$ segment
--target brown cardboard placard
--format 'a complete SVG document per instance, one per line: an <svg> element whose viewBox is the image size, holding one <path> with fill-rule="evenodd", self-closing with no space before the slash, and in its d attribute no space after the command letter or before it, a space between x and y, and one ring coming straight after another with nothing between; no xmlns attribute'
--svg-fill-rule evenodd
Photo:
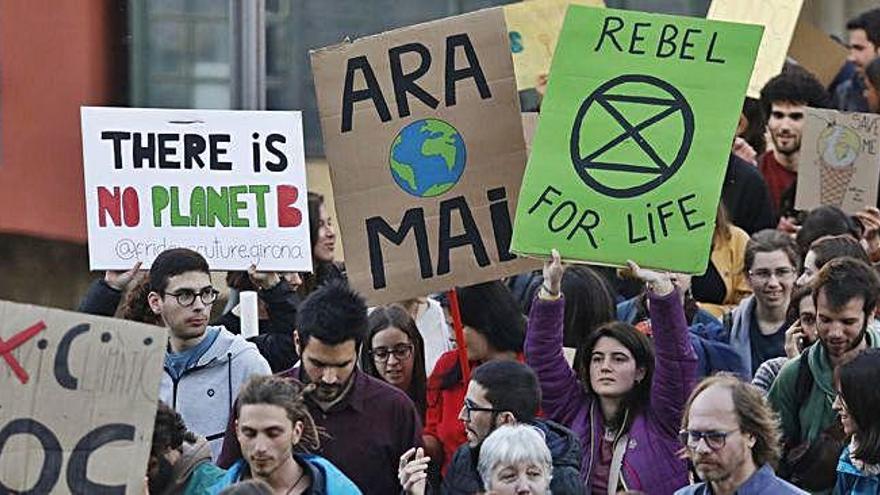
<svg viewBox="0 0 880 495"><path fill-rule="evenodd" d="M165 333L163 328L128 321L15 303L0 301L0 459L0 492L59 493L142 493L150 448L165 346Z"/></svg>
<svg viewBox="0 0 880 495"><path fill-rule="evenodd" d="M350 283L373 304L381 304L539 268L537 261L516 258L508 249L517 197L526 160L517 90L503 12L494 8L391 31L310 52L327 158L330 166L339 225L345 241L346 265Z"/></svg>
<svg viewBox="0 0 880 495"><path fill-rule="evenodd" d="M876 205L880 175L880 157L878 153L880 146L880 115L859 113L848 113L832 110L807 108L801 146L795 208L807 210L823 205L833 205L852 215L865 207Z"/></svg>
<svg viewBox="0 0 880 495"><path fill-rule="evenodd" d="M527 150L527 154L531 154L531 145L535 132L537 128L539 113L535 112L523 112L521 115L523 128L524 138Z"/></svg>
<svg viewBox="0 0 880 495"><path fill-rule="evenodd" d="M804 0L713 0L705 18L715 20L755 24L764 26L764 31L746 96L760 99L760 91L769 80L781 72Z"/></svg>
<svg viewBox="0 0 880 495"><path fill-rule="evenodd" d="M789 49L788 54L802 66L816 76L823 86L828 87L847 60L847 51L845 47L832 39L829 35L801 17L796 25Z"/></svg>

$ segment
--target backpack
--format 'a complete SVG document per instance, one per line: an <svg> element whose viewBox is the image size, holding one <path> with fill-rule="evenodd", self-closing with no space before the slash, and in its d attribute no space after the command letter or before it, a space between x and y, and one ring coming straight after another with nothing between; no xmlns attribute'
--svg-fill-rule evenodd
<svg viewBox="0 0 880 495"><path fill-rule="evenodd" d="M838 459L845 444L845 435L839 421L835 421L813 440L800 441L801 431L799 412L808 399L815 383L815 379L807 361L809 347L800 354L795 385L795 402L797 414L795 415L796 433L793 438L785 439L784 452L779 468L779 476L807 491L823 491L833 489L836 480Z"/></svg>

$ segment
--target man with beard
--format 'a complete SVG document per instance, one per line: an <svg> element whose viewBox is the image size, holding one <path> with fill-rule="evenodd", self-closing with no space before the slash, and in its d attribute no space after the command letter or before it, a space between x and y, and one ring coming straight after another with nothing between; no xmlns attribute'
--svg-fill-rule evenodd
<svg viewBox="0 0 880 495"><path fill-rule="evenodd" d="M212 493L216 493L228 486L252 479L263 481L271 487L274 493L283 493L289 495L360 495L360 491L339 469L326 459L318 455L299 453L305 450L318 450L321 443L320 434L305 404L303 384L277 376L259 376L251 379L240 392L237 407L236 434L242 448L243 458L232 465L222 480L210 488Z"/></svg>
<svg viewBox="0 0 880 495"><path fill-rule="evenodd" d="M772 467L780 458L778 423L770 406L757 388L729 375L716 375L702 381L693 391L686 406L680 434L685 453L702 482L677 490L676 495L711 494L715 495L752 494L782 495L807 493L776 476Z"/></svg>
<svg viewBox="0 0 880 495"><path fill-rule="evenodd" d="M149 493L153 495L169 495L173 494L196 495L208 493L208 489L225 475L225 471L211 463L211 450L206 440L188 431L180 415L160 400L155 420L147 474Z"/></svg>
<svg viewBox="0 0 880 495"><path fill-rule="evenodd" d="M550 487L552 494L565 495L577 495L585 493L579 473L582 455L580 442L572 431L554 422L536 418L541 399L539 381L533 370L526 365L515 361L498 360L485 363L476 368L473 372L459 416L465 427L468 442L456 449L443 482L442 493L446 495L468 495L485 491L477 466L481 445L492 432L502 425L527 424L539 429L551 453L553 467ZM409 494L424 493L416 482L423 479L428 460L412 449L401 458L399 475Z"/></svg>
<svg viewBox="0 0 880 495"><path fill-rule="evenodd" d="M869 265L853 258L844 257L832 260L823 266L811 283L816 310L816 329L818 341L799 356L786 363L770 390L768 398L780 415L784 436L788 446L813 441L837 421L837 413L831 408L837 392L834 383L834 370L867 347L880 347L880 335L869 328L880 293L880 280ZM801 376L810 376L809 395L798 391L805 381Z"/></svg>
<svg viewBox="0 0 880 495"><path fill-rule="evenodd" d="M864 79L865 75L865 68L877 57L880 50L880 9L875 8L861 14L847 22L846 27L848 34L848 44L849 54L847 60L854 66L855 70L850 78L842 82L835 88L833 98L833 106L840 110L850 112L869 112L869 106L864 95L865 87Z"/></svg>
<svg viewBox="0 0 880 495"><path fill-rule="evenodd" d="M343 282L333 281L321 287L306 298L299 308L294 339L301 364L278 375L314 385L312 393L307 394L306 405L317 426L327 433L328 437L315 452L334 464L365 493L398 493L397 464L399 457L410 448L421 446L422 425L416 407L404 392L357 369L356 364L361 344L367 330L367 310L364 300ZM235 434L234 424L229 424L218 466L228 467L241 456L241 448Z"/></svg>
<svg viewBox="0 0 880 495"><path fill-rule="evenodd" d="M767 184L776 217L783 219L781 225L792 221L785 218L791 214L794 203L794 191L797 175L802 133L805 116L805 107L823 108L828 106L828 95L822 85L812 74L797 66L788 66L782 73L769 80L761 91L761 105L772 142L772 146L761 157L758 164L759 169ZM783 202L784 197L791 198Z"/></svg>

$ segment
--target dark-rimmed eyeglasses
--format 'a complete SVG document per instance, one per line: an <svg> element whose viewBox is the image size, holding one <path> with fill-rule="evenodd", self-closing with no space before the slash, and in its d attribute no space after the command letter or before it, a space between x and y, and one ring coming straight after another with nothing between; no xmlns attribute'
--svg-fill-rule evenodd
<svg viewBox="0 0 880 495"><path fill-rule="evenodd" d="M174 297L180 306L188 307L194 304L197 294L203 304L208 305L216 301L219 294L219 291L214 288L209 286L202 289L197 293L190 289L181 289L174 293L169 292L164 294Z"/></svg>
<svg viewBox="0 0 880 495"><path fill-rule="evenodd" d="M412 354L414 347L412 344L398 344L390 348L384 346L373 348L369 353L376 362L386 362L392 354L398 361L402 361L408 359Z"/></svg>
<svg viewBox="0 0 880 495"><path fill-rule="evenodd" d="M464 414L464 418L467 422L471 420L471 416L473 412L484 412L499 413L503 411L494 408L488 407L483 407L479 406L470 400L469 399L465 399L463 407Z"/></svg>
<svg viewBox="0 0 880 495"><path fill-rule="evenodd" d="M751 270L748 272L749 276L761 282L768 282L773 275L779 280L786 280L795 276L797 272L792 267L781 267L773 270L767 269L763 269Z"/></svg>
<svg viewBox="0 0 880 495"><path fill-rule="evenodd" d="M728 431L711 431L683 430L679 432L679 440L688 449L693 450L698 447L700 440L704 440L709 448L714 451L720 450L725 446L727 437L732 434L739 431L739 429Z"/></svg>

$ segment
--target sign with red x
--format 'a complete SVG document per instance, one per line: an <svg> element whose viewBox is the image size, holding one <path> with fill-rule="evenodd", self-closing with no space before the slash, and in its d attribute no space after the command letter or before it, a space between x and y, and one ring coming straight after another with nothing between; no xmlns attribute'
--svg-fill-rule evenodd
<svg viewBox="0 0 880 495"><path fill-rule="evenodd" d="M27 341L46 328L44 321L38 321L38 322L16 334L9 340L5 341L0 337L0 354L7 363L12 369L21 383L26 384L29 379L29 375L12 354L12 351Z"/></svg>

